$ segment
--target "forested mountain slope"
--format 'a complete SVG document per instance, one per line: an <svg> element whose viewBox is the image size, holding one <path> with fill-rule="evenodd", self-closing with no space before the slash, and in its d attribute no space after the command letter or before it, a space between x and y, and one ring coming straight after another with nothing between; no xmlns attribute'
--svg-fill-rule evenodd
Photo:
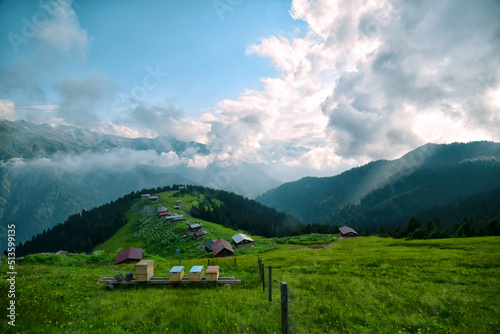
<svg viewBox="0 0 500 334"><path fill-rule="evenodd" d="M304 223L319 222L337 225L351 225L361 228L376 228L380 225L403 220L422 211L435 207L454 203L460 199L490 191L500 186L500 144L489 142L474 142L466 144L458 143L446 145L427 144L393 161L380 160L347 171L337 176L321 178L304 178L298 181L284 184L263 194L256 199L264 204L294 215Z"/></svg>

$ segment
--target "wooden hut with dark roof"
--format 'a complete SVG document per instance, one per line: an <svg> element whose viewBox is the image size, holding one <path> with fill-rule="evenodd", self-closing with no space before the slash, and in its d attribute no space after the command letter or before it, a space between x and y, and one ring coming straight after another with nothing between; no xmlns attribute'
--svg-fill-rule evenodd
<svg viewBox="0 0 500 334"><path fill-rule="evenodd" d="M203 245L205 249L206 252L208 253L213 251L212 248L212 246L215 242L215 240L209 240L207 241L203 244Z"/></svg>
<svg viewBox="0 0 500 334"><path fill-rule="evenodd" d="M230 243L225 240L221 238L216 241L216 242L212 244L212 248L214 255L214 257L229 257L234 256L234 251Z"/></svg>
<svg viewBox="0 0 500 334"><path fill-rule="evenodd" d="M253 247L253 244L254 240L244 234L238 233L232 237L233 242L236 248L246 248Z"/></svg>
<svg viewBox="0 0 500 334"><path fill-rule="evenodd" d="M194 233L193 238L194 240L198 240L202 239L209 234L203 229L200 230Z"/></svg>
<svg viewBox="0 0 500 334"><path fill-rule="evenodd" d="M356 237L360 235L353 229L347 226L342 226L344 227L340 227L339 230L342 237Z"/></svg>
<svg viewBox="0 0 500 334"><path fill-rule="evenodd" d="M142 260L143 253L143 249L141 248L130 247L118 253L118 254L115 260L115 266L116 264L125 263L137 263L141 260Z"/></svg>

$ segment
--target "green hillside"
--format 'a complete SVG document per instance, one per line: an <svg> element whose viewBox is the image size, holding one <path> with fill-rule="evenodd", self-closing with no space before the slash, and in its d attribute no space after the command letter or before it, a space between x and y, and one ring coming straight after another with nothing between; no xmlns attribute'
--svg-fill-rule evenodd
<svg viewBox="0 0 500 334"><path fill-rule="evenodd" d="M196 196L189 194L180 195L177 190L160 193L159 201L152 202L148 199L142 199L134 204L131 210L126 213L128 223L123 226L110 238L105 242L95 247L92 251L103 251L108 254L114 254L128 247L142 247L149 254L161 256L167 258L174 255L178 248L182 253L175 258L189 258L205 256L205 251L195 249L206 241L212 239L216 240L220 238L230 241L232 236L240 232L246 234L255 240L256 245L260 248L274 244L273 240L249 234L245 231L231 229L200 219L196 219L189 215L191 208L203 202L204 195L200 193ZM158 205L163 205L171 211L187 217L186 221L175 223L166 223L164 219L157 218L156 209ZM192 236L187 234L189 222L199 222L203 224L203 228L208 232L208 236L201 240L193 240ZM173 209L177 200L183 200L182 210ZM252 250L235 250L239 252L248 252ZM183 235L187 235L184 241Z"/></svg>
<svg viewBox="0 0 500 334"><path fill-rule="evenodd" d="M208 234L207 238L217 239L221 237L228 239L242 229L247 234L255 236L256 244L262 243L258 236L275 237L298 235L304 228L296 218L266 207L255 201L226 191L191 185L182 186L174 185L143 190L139 192L133 192L107 204L69 216L67 220L17 246L17 255L21 256L29 254L45 252L56 252L62 249L72 252L90 252L94 250L103 250L109 253L114 253L125 246L142 246L150 253L168 257L178 249L184 254L193 252L194 243L187 233L187 222L200 222L207 227ZM159 219L156 214L157 205L163 205L187 218L186 222L171 224ZM141 199L141 193L163 194L159 201L152 203L145 199ZM175 200L184 200L183 210L174 210ZM312 229L307 232L318 232Z"/></svg>
<svg viewBox="0 0 500 334"><path fill-rule="evenodd" d="M87 265L83 267L83 254L71 254L66 257L50 254L39 254L27 256L22 264L17 267L16 286L16 328L9 326L6 320L6 307L1 307L0 333L263 333L281 333L281 321L279 283L286 282L289 288L290 325L293 333L496 333L500 331L500 246L500 237L492 237L410 241L371 237L361 237L353 239L338 240L321 249L302 246L297 250L278 249L272 252L236 256L236 263L232 258L216 259L221 268L221 276L234 276L243 283L232 287L189 284L179 286L165 286L144 284L107 291L104 286L96 284L101 277L135 270L133 265L107 266L110 254L87 255ZM273 267L272 302L268 303L268 291L263 292L257 266L257 255L262 256L265 265ZM167 276L170 267L179 264L176 258L163 259L155 255L155 276ZM0 283L2 291L7 291L9 285L6 265L0 265ZM206 259L183 259L181 264L188 268L195 265L207 265ZM8 305L7 293L0 294L0 305ZM286 246L280 242L292 241L293 237L276 240L277 247Z"/></svg>

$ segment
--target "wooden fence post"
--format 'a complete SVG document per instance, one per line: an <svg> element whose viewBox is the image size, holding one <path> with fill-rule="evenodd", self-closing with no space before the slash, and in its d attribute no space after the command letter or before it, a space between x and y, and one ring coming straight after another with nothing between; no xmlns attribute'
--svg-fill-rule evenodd
<svg viewBox="0 0 500 334"><path fill-rule="evenodd" d="M265 271L264 262L262 262L261 266L261 270L262 274L261 275L263 287L263 292L265 292Z"/></svg>
<svg viewBox="0 0 500 334"><path fill-rule="evenodd" d="M262 276L262 258L260 257L258 257L258 263L259 271L259 275Z"/></svg>
<svg viewBox="0 0 500 334"><path fill-rule="evenodd" d="M84 266L85 268L86 262L87 255L85 254L84 262L83 263L83 268Z"/></svg>
<svg viewBox="0 0 500 334"><path fill-rule="evenodd" d="M288 322L288 296L287 285L285 282L281 282L281 303L282 323L282 333L284 334L288 334L289 325Z"/></svg>
<svg viewBox="0 0 500 334"><path fill-rule="evenodd" d="M113 259L110 259L108 263L108 267L110 267L111 261Z"/></svg>
<svg viewBox="0 0 500 334"><path fill-rule="evenodd" d="M272 301L272 266L269 266L268 269L268 282L269 302L270 304Z"/></svg>
<svg viewBox="0 0 500 334"><path fill-rule="evenodd" d="M181 264L181 259L179 259L179 267Z"/></svg>

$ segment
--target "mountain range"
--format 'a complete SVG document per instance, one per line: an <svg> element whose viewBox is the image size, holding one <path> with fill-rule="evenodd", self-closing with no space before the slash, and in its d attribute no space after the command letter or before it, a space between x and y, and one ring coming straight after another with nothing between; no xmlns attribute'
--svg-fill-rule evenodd
<svg viewBox="0 0 500 334"><path fill-rule="evenodd" d="M439 218L443 225L449 225L466 216L479 220L483 216L500 217L500 205L496 205L500 188L500 143L480 142L445 144L426 144L395 160L378 160L331 177L306 177L294 182L283 183L270 177L256 166L243 163L237 166L221 166L214 163L196 164L211 154L206 146L195 142L184 142L168 137L130 139L67 126L36 125L23 121L10 122L0 120L0 229L16 222L18 234L15 241L21 242L65 220L69 215L104 204L133 191L176 184L200 185L224 190L255 199L265 205L298 218L304 224L347 225L357 229L372 230L404 226L412 216L425 220Z"/></svg>
<svg viewBox="0 0 500 334"><path fill-rule="evenodd" d="M167 136L152 138L141 138L133 139L103 134L71 126L36 125L25 121L12 122L3 120L0 125L0 226L4 227L11 223L17 223L17 241L23 241L63 221L71 214L87 210L115 199L136 190L159 187L175 184L185 184L202 185L233 192L252 198L271 188L278 186L281 182L270 177L253 165L243 163L237 166L221 166L214 163L208 163L200 167L196 165L196 159L204 159L209 153L205 145L194 142L183 142Z"/></svg>
<svg viewBox="0 0 500 334"><path fill-rule="evenodd" d="M479 220L484 215L500 218L500 206L495 206L500 185L500 144L492 142L470 142L472 143L434 144L427 144L418 148L395 160L379 160L347 171L336 176L319 178L307 177L294 182L286 183L255 198L261 203L297 217L304 223L317 223L341 226L346 225L360 229L375 230L381 227L395 228L406 223L413 216L423 219L439 218L443 225L455 224L458 206L469 210L458 210L464 219L465 215ZM476 205L464 205L470 202Z"/></svg>

